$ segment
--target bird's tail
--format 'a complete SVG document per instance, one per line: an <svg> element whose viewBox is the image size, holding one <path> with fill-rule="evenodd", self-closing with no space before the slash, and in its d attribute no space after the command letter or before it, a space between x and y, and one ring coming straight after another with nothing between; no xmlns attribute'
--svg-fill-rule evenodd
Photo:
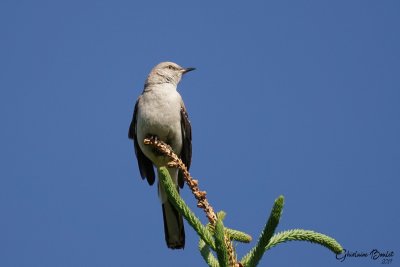
<svg viewBox="0 0 400 267"><path fill-rule="evenodd" d="M181 214L179 213L168 199L166 194L164 190L159 183L159 196L162 203L162 207L164 224L164 228L165 238L168 248L175 249L180 249L184 248L185 242L185 234L184 229L183 218ZM177 185L178 173L178 169L168 169L171 177ZM177 190L179 191L178 185Z"/></svg>
<svg viewBox="0 0 400 267"><path fill-rule="evenodd" d="M164 202L162 205L163 216L164 222L164 228L165 238L168 248L175 249L179 249L184 248L185 242L185 236L183 220L182 216L173 206L169 201Z"/></svg>

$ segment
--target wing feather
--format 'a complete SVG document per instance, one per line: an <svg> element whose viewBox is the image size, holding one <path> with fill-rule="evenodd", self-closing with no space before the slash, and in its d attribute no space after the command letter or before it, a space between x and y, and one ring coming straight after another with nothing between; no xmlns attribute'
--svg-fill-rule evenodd
<svg viewBox="0 0 400 267"><path fill-rule="evenodd" d="M183 103L181 105L181 121L182 143L182 149L180 157L183 162L186 166L188 170L190 169L192 154L192 133L191 126L187 112L185 107ZM183 175L181 171L180 170L178 177L178 183L181 188L183 187L184 183Z"/></svg>
<svg viewBox="0 0 400 267"><path fill-rule="evenodd" d="M140 98L136 101L135 108L134 107L133 117L130 125L128 134L128 138L133 139L134 143L135 154L136 154L138 165L142 179L146 178L148 183L150 185L154 184L155 178L155 174L153 166L151 160L146 157L140 148L137 138L137 128L136 130L137 122L138 104L140 100Z"/></svg>

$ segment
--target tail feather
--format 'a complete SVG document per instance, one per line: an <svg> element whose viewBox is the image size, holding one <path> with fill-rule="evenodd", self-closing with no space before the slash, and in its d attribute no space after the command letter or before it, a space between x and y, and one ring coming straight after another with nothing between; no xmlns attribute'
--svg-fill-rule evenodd
<svg viewBox="0 0 400 267"><path fill-rule="evenodd" d="M164 228L165 238L168 248L175 249L183 249L185 245L185 236L183 220L182 216L173 206L169 201L164 202L162 205L163 216L164 222Z"/></svg>

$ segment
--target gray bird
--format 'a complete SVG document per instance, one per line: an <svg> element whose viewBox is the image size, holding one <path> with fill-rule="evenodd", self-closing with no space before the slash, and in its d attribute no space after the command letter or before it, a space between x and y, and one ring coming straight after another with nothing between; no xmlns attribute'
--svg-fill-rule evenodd
<svg viewBox="0 0 400 267"><path fill-rule="evenodd" d="M154 136L171 146L173 150L182 160L185 165L190 169L192 150L191 140L192 141L191 127L183 101L180 95L177 91L177 86L184 74L196 68L183 68L172 62L162 62L154 67L151 71L146 80L143 92L139 97L135 105L132 121L129 129L128 138L133 139L135 152L137 159L140 172L142 179L146 178L148 183L151 185L155 182L155 175L153 165L157 167L164 166L168 163L168 159L148 145L144 145L143 140L148 137ZM168 247L172 249L179 249L184 248L185 242L185 236L182 216L178 212L168 200L165 191L159 183L158 190L162 206L164 225L165 239ZM184 183L182 173L175 168L168 168L170 174L178 189L183 187Z"/></svg>

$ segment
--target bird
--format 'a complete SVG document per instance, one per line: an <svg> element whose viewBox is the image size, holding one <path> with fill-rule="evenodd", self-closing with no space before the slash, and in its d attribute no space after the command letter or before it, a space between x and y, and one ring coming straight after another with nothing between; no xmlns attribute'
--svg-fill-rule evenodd
<svg viewBox="0 0 400 267"><path fill-rule="evenodd" d="M134 108L132 120L129 127L128 137L133 140L135 152L140 173L142 180L146 178L149 185L153 185L155 181L155 176L154 167L158 168L164 166L169 162L168 158L157 151L152 147L143 143L145 138L153 137L164 142L169 145L172 149L181 159L188 169L190 168L192 155L192 130L188 115L182 98L177 89L183 75L196 69L191 67L184 68L173 62L161 62L154 67L147 77L142 94L138 98ZM182 215L176 209L168 199L166 194L160 183L158 183L158 193L162 206L165 240L168 248L173 249L183 249L185 245L185 233ZM183 188L184 182L182 172L175 168L168 168L169 173L177 187Z"/></svg>

